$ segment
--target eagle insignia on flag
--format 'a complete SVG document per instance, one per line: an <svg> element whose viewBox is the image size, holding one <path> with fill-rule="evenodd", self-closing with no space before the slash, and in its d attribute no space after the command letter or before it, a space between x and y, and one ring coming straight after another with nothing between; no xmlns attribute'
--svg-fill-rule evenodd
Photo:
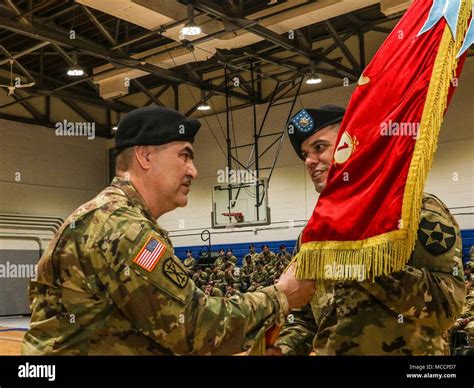
<svg viewBox="0 0 474 388"><path fill-rule="evenodd" d="M314 121L307 111L303 109L293 120L293 123L300 132L305 133L310 132L314 127Z"/></svg>
<svg viewBox="0 0 474 388"><path fill-rule="evenodd" d="M166 245L162 243L156 238L154 236L150 236L147 240L142 248L132 262L135 263L142 268L151 273L166 250Z"/></svg>

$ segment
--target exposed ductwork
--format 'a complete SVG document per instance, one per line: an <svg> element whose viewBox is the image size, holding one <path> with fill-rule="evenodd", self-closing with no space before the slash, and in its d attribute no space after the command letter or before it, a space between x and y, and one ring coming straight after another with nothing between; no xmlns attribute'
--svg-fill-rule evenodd
<svg viewBox="0 0 474 388"><path fill-rule="evenodd" d="M193 52L183 46L180 40L180 31L186 20L187 10L185 5L175 0L75 0L80 4L103 12L151 30L162 28L161 33L175 42L133 55L134 58L166 69L196 61L206 60L214 55L218 49L233 49L247 46L265 39L260 35L249 31L237 23L219 21L202 13L195 17L195 21L202 27L202 33L188 40L195 42ZM297 29L378 3L380 0L322 0L318 1L296 0L282 3L246 17L246 21L258 21L258 26L264 27L275 34L282 34ZM128 81L150 74L143 70L126 68L116 70L111 64L94 68L94 82L99 85L101 98L111 98L128 93ZM388 1L388 9L403 6L408 1ZM205 1L196 3L199 10L199 4L209 3ZM166 29L166 25L172 26Z"/></svg>

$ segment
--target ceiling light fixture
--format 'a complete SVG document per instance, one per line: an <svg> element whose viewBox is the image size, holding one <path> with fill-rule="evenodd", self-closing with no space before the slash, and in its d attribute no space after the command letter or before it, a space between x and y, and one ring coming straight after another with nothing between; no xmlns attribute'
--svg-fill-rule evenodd
<svg viewBox="0 0 474 388"><path fill-rule="evenodd" d="M85 72L84 71L78 64L77 55L75 52L72 55L72 57L73 65L68 69L67 74L69 76L77 77L78 76L83 76Z"/></svg>
<svg viewBox="0 0 474 388"><path fill-rule="evenodd" d="M322 80L316 72L315 69L315 65L314 61L311 60L310 64L311 68L311 72L308 75L308 77L306 81L306 84L312 85L321 83L322 81Z"/></svg>
<svg viewBox="0 0 474 388"><path fill-rule="evenodd" d="M194 7L192 4L188 4L187 8L188 14L188 21L185 25L181 30L181 34L185 36L190 36L197 35L201 33L201 27L194 23Z"/></svg>
<svg viewBox="0 0 474 388"><path fill-rule="evenodd" d="M205 101L205 95L204 90L201 90L201 102L199 106L198 105L197 110L202 111L206 111L211 109L211 107Z"/></svg>

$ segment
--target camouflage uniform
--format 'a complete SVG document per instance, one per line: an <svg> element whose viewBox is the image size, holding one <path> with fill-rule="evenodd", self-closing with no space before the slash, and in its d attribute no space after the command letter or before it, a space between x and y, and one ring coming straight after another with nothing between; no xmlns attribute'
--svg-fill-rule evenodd
<svg viewBox="0 0 474 388"><path fill-rule="evenodd" d="M227 260L225 254L224 256L220 255L216 260L215 259L214 266L218 267L222 267L226 262Z"/></svg>
<svg viewBox="0 0 474 388"><path fill-rule="evenodd" d="M276 258L276 255L272 252L270 250L270 252L266 254L264 253L263 252L258 255L258 260L260 260L266 265L274 262Z"/></svg>
<svg viewBox="0 0 474 388"><path fill-rule="evenodd" d="M192 257L186 257L186 258L183 263L188 273L192 276L194 273L194 269L196 265L196 259L191 256Z"/></svg>
<svg viewBox="0 0 474 388"><path fill-rule="evenodd" d="M233 271L231 270L226 270L225 273L225 282L230 285L232 285L237 282L238 282L238 279L233 275Z"/></svg>
<svg viewBox="0 0 474 388"><path fill-rule="evenodd" d="M474 290L471 290L467 296L461 313L459 317L461 319L465 319L469 321L469 322L461 327L457 324L455 325L455 329L461 329L465 331L468 335L471 346L474 346Z"/></svg>
<svg viewBox="0 0 474 388"><path fill-rule="evenodd" d="M209 275L204 271L197 271L193 276L193 280L197 287L201 288L201 289L208 283L209 279Z"/></svg>
<svg viewBox="0 0 474 388"><path fill-rule="evenodd" d="M266 276L265 285L275 284L274 283L274 281L276 277L276 269L275 263L268 263L264 268L265 273L266 271Z"/></svg>
<svg viewBox="0 0 474 388"><path fill-rule="evenodd" d="M228 256L226 261L229 262L233 263L235 266L237 262L237 257L233 255L229 257Z"/></svg>
<svg viewBox="0 0 474 388"><path fill-rule="evenodd" d="M259 257L259 254L256 252L253 253L249 252L248 254L251 256L252 262L255 266L255 264Z"/></svg>
<svg viewBox="0 0 474 388"><path fill-rule="evenodd" d="M284 271L286 267L287 266L283 264L279 264L276 269L275 272L275 279L279 279L279 278L282 274Z"/></svg>
<svg viewBox="0 0 474 388"><path fill-rule="evenodd" d="M31 325L24 337L22 351L24 355L43 354L53 355L60 354L91 355L103 354L140 355L204 354L234 354L247 348L262 328L283 320L288 308L288 303L284 294L275 287L269 287L260 292L227 299L210 297L201 292L187 275L181 262L173 253L173 247L165 231L160 228L131 183L116 177L112 184L91 201L82 206L69 216L47 248L38 265L37 280L30 283ZM133 261L153 238L167 248L150 272Z"/></svg>
<svg viewBox="0 0 474 388"><path fill-rule="evenodd" d="M212 296L213 297L223 297L223 294L220 289L216 287L212 287L212 288L209 294L208 295ZM207 292L205 293L207 294Z"/></svg>
<svg viewBox="0 0 474 388"><path fill-rule="evenodd" d="M263 268L259 269L261 270L257 269L252 273L250 280L251 280L251 285L248 289L249 293L250 292L256 291L256 290L261 288L265 283L267 279L267 274L266 272Z"/></svg>
<svg viewBox="0 0 474 388"><path fill-rule="evenodd" d="M292 257L289 253L285 251L285 253L280 253L277 255L276 262L276 266L283 264L285 267L288 266L291 261Z"/></svg>
<svg viewBox="0 0 474 388"><path fill-rule="evenodd" d="M283 262L287 264L285 265L288 265L292 258L292 255L286 249L280 250L280 251L277 255L277 259L278 259Z"/></svg>
<svg viewBox="0 0 474 388"><path fill-rule="evenodd" d="M245 262L241 269L241 278L244 283L245 281L246 286L249 287L250 285L250 277L254 270L254 266L252 262L249 263Z"/></svg>
<svg viewBox="0 0 474 388"><path fill-rule="evenodd" d="M368 281L358 282L354 281L336 282L325 281L323 284L326 294L319 293L302 309L292 311L276 343L284 354L295 355L309 354L313 349L320 355L429 355L446 354L449 350L446 339L446 331L452 326L462 307L465 291L462 275L461 252L461 239L458 225L444 204L438 198L425 193L423 200L418 236L414 251L407 266L402 271L378 278L374 282Z"/></svg>
<svg viewBox="0 0 474 388"><path fill-rule="evenodd" d="M221 270L217 274L217 279L215 282L216 286L219 287L222 292L225 293L225 289L227 284L225 278L225 272Z"/></svg>

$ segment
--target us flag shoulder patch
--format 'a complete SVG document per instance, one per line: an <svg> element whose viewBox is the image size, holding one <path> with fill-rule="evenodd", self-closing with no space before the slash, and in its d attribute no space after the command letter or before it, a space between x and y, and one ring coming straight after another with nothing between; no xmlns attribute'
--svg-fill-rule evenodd
<svg viewBox="0 0 474 388"><path fill-rule="evenodd" d="M166 246L153 236L150 236L142 248L133 261L135 263L142 268L150 272L152 271L166 250Z"/></svg>

